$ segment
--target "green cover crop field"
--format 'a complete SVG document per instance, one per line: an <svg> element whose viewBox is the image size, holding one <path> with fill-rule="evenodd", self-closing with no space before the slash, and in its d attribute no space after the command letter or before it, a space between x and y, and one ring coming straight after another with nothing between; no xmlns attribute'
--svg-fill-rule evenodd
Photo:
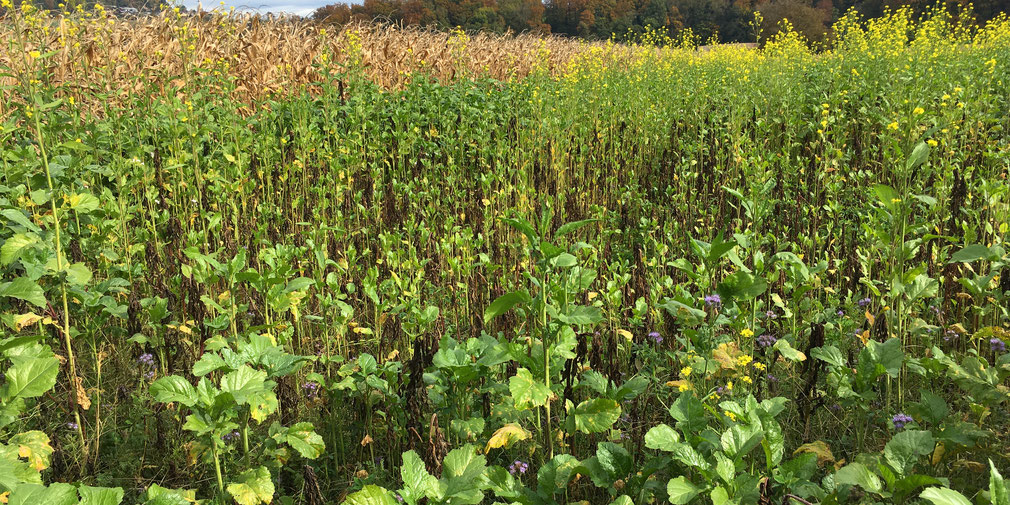
<svg viewBox="0 0 1010 505"><path fill-rule="evenodd" d="M7 2L0 26L0 499L9 505L508 504L1010 504L1004 477L1010 470L1010 193L1010 19L1003 15L981 27L939 8L920 18L900 9L877 19L844 16L817 50L788 28L757 47L715 46L700 50L690 32L673 39L651 32L628 44L426 31L366 24L327 29L305 21L165 11L158 16L124 21L95 8L50 14Z"/></svg>

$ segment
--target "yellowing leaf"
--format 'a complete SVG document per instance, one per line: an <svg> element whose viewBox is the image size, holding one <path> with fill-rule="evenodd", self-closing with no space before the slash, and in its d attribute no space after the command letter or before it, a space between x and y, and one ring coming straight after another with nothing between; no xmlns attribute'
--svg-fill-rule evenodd
<svg viewBox="0 0 1010 505"><path fill-rule="evenodd" d="M41 471L49 467L50 457L54 451L50 444L50 439L45 433L36 430L20 433L11 438L10 445L18 447L18 456L27 459L28 463L37 471Z"/></svg>
<svg viewBox="0 0 1010 505"><path fill-rule="evenodd" d="M240 505L258 505L262 503L269 504L272 500L274 492L274 488L269 470L262 466L256 469L247 471L241 474L238 482L231 483L226 487L227 491L235 500Z"/></svg>
<svg viewBox="0 0 1010 505"><path fill-rule="evenodd" d="M26 327L34 324L42 319L42 317L32 312L28 312L28 313L17 315L13 317L14 322L15 330L19 332Z"/></svg>
<svg viewBox="0 0 1010 505"><path fill-rule="evenodd" d="M938 442L931 456L931 464L935 465L939 464L943 457L946 451L945 446L943 442Z"/></svg>
<svg viewBox="0 0 1010 505"><path fill-rule="evenodd" d="M633 337L633 334L627 330L623 329L619 329L615 331L617 334L630 341Z"/></svg>
<svg viewBox="0 0 1010 505"><path fill-rule="evenodd" d="M794 451L794 455L807 452L814 453L817 457L818 465L834 462L835 460L829 446L823 441L818 440L813 442L801 445Z"/></svg>
<svg viewBox="0 0 1010 505"><path fill-rule="evenodd" d="M485 449L485 453L494 448L509 447L514 443L529 438L530 434L524 429L517 424L513 423L509 423L498 429L490 438Z"/></svg>

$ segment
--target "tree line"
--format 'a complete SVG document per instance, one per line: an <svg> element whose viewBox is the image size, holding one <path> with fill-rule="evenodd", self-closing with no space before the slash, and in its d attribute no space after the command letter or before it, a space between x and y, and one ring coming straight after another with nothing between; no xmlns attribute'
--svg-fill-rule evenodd
<svg viewBox="0 0 1010 505"><path fill-rule="evenodd" d="M777 29L782 19L788 19L795 29L814 41L824 40L832 22L853 8L868 17L880 16L885 10L908 6L919 13L938 4L934 0L366 0L361 4L337 3L318 8L312 17L321 22L341 24L358 20L366 21L379 20L402 24L442 28L460 27L467 30L530 32L581 37L591 39L621 38L630 34L640 34L648 27L666 31L672 36L688 28L701 41L716 39L721 42L754 42L759 35L765 38ZM982 23L1010 9L1010 0L945 0L950 13L973 16L976 22ZM759 27L754 25L755 12L760 12L762 21Z"/></svg>

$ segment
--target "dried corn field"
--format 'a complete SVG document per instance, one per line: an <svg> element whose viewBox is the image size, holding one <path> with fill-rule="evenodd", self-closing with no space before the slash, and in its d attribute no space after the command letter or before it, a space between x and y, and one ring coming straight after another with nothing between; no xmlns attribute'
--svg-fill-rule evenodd
<svg viewBox="0 0 1010 505"><path fill-rule="evenodd" d="M445 82L460 78L489 78L503 81L514 80L538 71L558 75L565 72L572 60L591 50L611 62L628 62L636 52L626 46L523 34L518 35L472 34L375 24L350 24L336 30L299 18L264 19L257 16L214 13L184 15L167 10L158 16L119 20L100 11L51 18L37 12L18 23L0 19L0 38L8 43L0 49L0 65L20 71L33 62L24 57L36 49L56 51L46 62L46 82L69 90L84 89L111 99L125 100L130 94L176 91L207 73L223 77L230 85L221 87L211 82L209 87L248 98L295 92L312 87L320 78L319 65L344 65L351 63L361 67L370 80L386 89L401 89L415 74L424 74ZM5 103L12 99L12 75L0 77ZM13 44L22 37L28 42L24 48Z"/></svg>

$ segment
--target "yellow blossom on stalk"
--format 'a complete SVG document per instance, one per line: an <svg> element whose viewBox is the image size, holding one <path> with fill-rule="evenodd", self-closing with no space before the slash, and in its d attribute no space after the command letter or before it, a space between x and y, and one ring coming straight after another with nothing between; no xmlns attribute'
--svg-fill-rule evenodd
<svg viewBox="0 0 1010 505"><path fill-rule="evenodd" d="M679 393L680 392L685 392L689 390L690 390L690 387L687 383L683 383L678 386Z"/></svg>
<svg viewBox="0 0 1010 505"><path fill-rule="evenodd" d="M898 128L898 123L899 122L895 121L887 125L887 128L891 130L897 130Z"/></svg>
<svg viewBox="0 0 1010 505"><path fill-rule="evenodd" d="M685 377L690 376L693 371L693 369L689 366L682 368L680 372L681 376Z"/></svg>
<svg viewBox="0 0 1010 505"><path fill-rule="evenodd" d="M738 357L737 361L739 366L744 367L751 363L753 358L749 355L743 355L739 357Z"/></svg>
<svg viewBox="0 0 1010 505"><path fill-rule="evenodd" d="M917 107L913 110L913 114L916 115L920 115L924 113L924 109L921 107Z"/></svg>
<svg viewBox="0 0 1010 505"><path fill-rule="evenodd" d="M928 139L927 142L927 144L933 147L937 146L937 141L933 139Z"/></svg>
<svg viewBox="0 0 1010 505"><path fill-rule="evenodd" d="M734 421L736 421L736 417L735 414L727 410L724 410L724 415Z"/></svg>
<svg viewBox="0 0 1010 505"><path fill-rule="evenodd" d="M751 384L752 382L752 378L751 380L750 376L744 376L740 379L744 382L748 384Z"/></svg>
<svg viewBox="0 0 1010 505"><path fill-rule="evenodd" d="M755 362L753 365L756 370L762 371L766 370L766 365L760 362Z"/></svg>
<svg viewBox="0 0 1010 505"><path fill-rule="evenodd" d="M0 6L1 6L8 9L12 9L13 7L11 0L0 0Z"/></svg>
<svg viewBox="0 0 1010 505"><path fill-rule="evenodd" d="M754 333L751 329L747 328L744 329L740 331L740 335L744 337L751 337L755 334Z"/></svg>
<svg viewBox="0 0 1010 505"><path fill-rule="evenodd" d="M33 50L29 52L30 57L34 60L34 59L38 59L41 55L39 51L35 50Z"/></svg>
<svg viewBox="0 0 1010 505"><path fill-rule="evenodd" d="M726 385L726 390L731 391L732 391L733 387L733 383L732 381L728 381Z"/></svg>

